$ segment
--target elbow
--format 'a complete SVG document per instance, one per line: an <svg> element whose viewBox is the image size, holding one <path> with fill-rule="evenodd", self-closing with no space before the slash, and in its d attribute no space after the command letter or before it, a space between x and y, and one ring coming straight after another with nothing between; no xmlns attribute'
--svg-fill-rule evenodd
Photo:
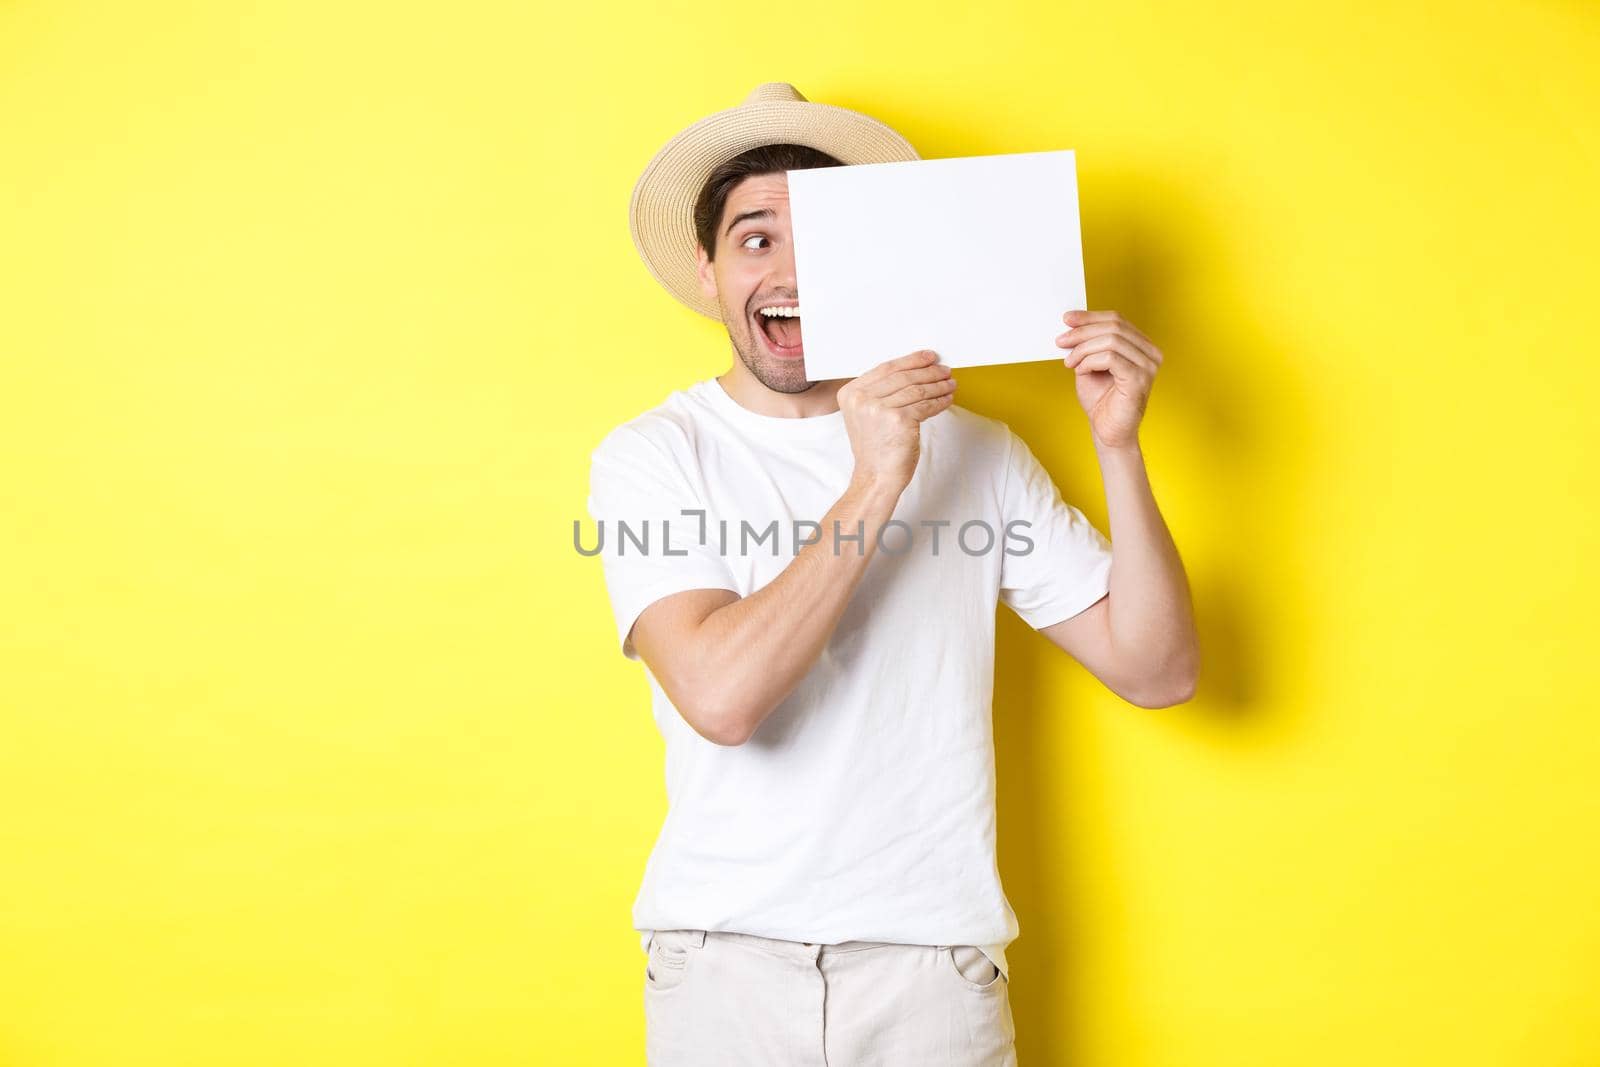
<svg viewBox="0 0 1600 1067"><path fill-rule="evenodd" d="M726 714L714 714L704 718L707 728L700 731L702 736L716 744L726 747L736 747L744 744L754 733L739 717Z"/></svg>
<svg viewBox="0 0 1600 1067"><path fill-rule="evenodd" d="M726 747L736 747L747 742L754 732L746 716L740 714L736 708L708 698L688 702L680 711L685 720L700 736L715 744Z"/></svg>
<svg viewBox="0 0 1600 1067"><path fill-rule="evenodd" d="M683 697L683 703L673 700L681 715L700 736L717 745L731 747L743 745L752 737L775 704L764 685L766 679L749 677L726 659L703 658L680 667L674 679L675 693Z"/></svg>
<svg viewBox="0 0 1600 1067"><path fill-rule="evenodd" d="M715 744L731 747L743 744L753 732L735 699L731 698L725 674L713 664L676 662L671 669L664 669L656 676L670 703L683 721L700 736Z"/></svg>
<svg viewBox="0 0 1600 1067"><path fill-rule="evenodd" d="M1160 707L1171 707L1186 703L1193 699L1197 692L1198 686L1198 675L1189 675L1169 690L1163 702Z"/></svg>
<svg viewBox="0 0 1600 1067"><path fill-rule="evenodd" d="M1124 698L1134 705L1144 709L1157 710L1187 703L1194 695L1194 687L1186 687L1143 690L1123 694Z"/></svg>
<svg viewBox="0 0 1600 1067"><path fill-rule="evenodd" d="M1181 668L1165 672L1147 683L1124 694L1125 699L1139 707L1153 710L1181 705L1193 699L1197 692L1199 681L1199 667L1198 658L1193 658Z"/></svg>

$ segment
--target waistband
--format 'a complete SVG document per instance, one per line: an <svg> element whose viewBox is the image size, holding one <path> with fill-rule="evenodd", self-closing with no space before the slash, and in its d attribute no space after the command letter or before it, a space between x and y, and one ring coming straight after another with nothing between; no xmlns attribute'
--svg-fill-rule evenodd
<svg viewBox="0 0 1600 1067"><path fill-rule="evenodd" d="M690 945L701 948L708 938L740 943L756 949L789 958L815 960L820 955L890 948L929 948L940 949L947 946L927 946L868 940L852 940L835 943L808 943L731 931L685 930L662 930L652 932L651 941L658 932L688 935Z"/></svg>

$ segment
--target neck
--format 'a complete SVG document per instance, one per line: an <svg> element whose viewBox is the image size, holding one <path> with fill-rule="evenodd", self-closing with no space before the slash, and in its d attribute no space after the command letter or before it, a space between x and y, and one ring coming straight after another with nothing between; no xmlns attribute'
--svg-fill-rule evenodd
<svg viewBox="0 0 1600 1067"><path fill-rule="evenodd" d="M729 370L716 378L730 397L742 406L758 414L783 418L803 418L829 414L839 410L837 392L848 379L839 379L813 382L806 390L796 393L784 393L770 389L753 376L737 356Z"/></svg>

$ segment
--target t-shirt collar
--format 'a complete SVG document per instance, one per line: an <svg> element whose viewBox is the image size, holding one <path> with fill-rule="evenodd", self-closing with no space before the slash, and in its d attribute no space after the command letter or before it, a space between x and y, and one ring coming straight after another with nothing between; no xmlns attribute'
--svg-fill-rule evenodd
<svg viewBox="0 0 1600 1067"><path fill-rule="evenodd" d="M793 440L814 440L828 438L844 432L843 415L841 410L808 417L786 417L761 414L744 407L730 395L715 376L701 382L707 402L731 420L756 432L771 437Z"/></svg>

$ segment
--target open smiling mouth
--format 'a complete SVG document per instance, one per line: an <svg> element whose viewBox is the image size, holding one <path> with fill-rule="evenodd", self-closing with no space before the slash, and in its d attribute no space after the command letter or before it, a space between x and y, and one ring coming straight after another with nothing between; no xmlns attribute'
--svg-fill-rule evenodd
<svg viewBox="0 0 1600 1067"><path fill-rule="evenodd" d="M770 352L779 358L792 359L803 357L803 349L798 305L776 304L759 307L754 315L757 329Z"/></svg>

